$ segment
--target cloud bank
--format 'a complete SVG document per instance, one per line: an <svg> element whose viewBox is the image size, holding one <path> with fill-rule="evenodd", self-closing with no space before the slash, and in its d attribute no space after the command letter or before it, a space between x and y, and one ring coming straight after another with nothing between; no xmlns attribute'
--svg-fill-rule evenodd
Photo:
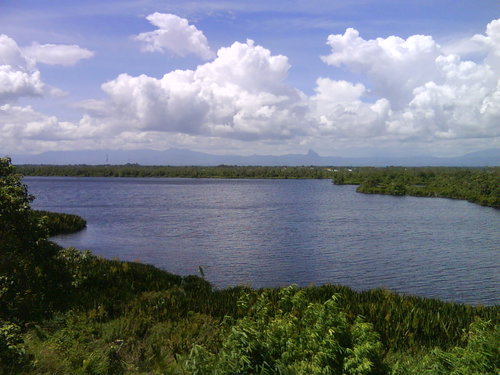
<svg viewBox="0 0 500 375"><path fill-rule="evenodd" d="M221 145L229 141L249 144L266 143L310 144L317 143L327 144L343 140L355 142L450 142L471 139L498 140L500 130L500 19L489 23L484 34L473 35L470 40L481 53L481 59L474 62L448 52L430 36L414 35L405 39L395 36L364 40L357 30L350 28L343 33L329 35L326 42L331 52L321 57L325 64L350 70L363 77L363 82L351 82L320 76L316 81L313 95L308 96L287 83L290 63L285 55L273 55L271 51L249 40L221 48L213 55L203 34L184 19L170 14L155 13L147 19L159 29L136 36L148 51L167 51L181 56L195 54L204 59L214 58L192 70L174 70L159 78L142 75L134 76L124 73L100 86L108 98L104 100L89 100L80 105L88 112L79 122L69 123L39 113L28 107L15 106L12 102L23 96L42 95L43 87L34 57L29 57L7 36L0 36L0 129L5 135L0 143L1 148L11 149L80 147L85 148L128 148L141 147L160 148L173 142L214 142Z"/></svg>

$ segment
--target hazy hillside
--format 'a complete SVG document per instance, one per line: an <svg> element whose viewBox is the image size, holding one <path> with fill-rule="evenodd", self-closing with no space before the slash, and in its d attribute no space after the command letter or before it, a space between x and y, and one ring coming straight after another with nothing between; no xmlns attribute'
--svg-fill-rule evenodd
<svg viewBox="0 0 500 375"><path fill-rule="evenodd" d="M310 165L364 166L386 166L390 165L407 166L496 166L500 165L500 149L493 149L467 154L459 157L447 158L428 156L406 157L401 158L393 157L372 157L348 158L332 156L321 156L312 150L305 154L290 154L277 156L267 155L254 155L248 156L207 154L184 149L169 149L164 151L142 150L131 150L127 151L121 150L54 151L31 155L12 155L13 164L88 164L92 165L137 163L143 165L219 165L223 164L232 165L260 165L264 166L283 165L291 166Z"/></svg>

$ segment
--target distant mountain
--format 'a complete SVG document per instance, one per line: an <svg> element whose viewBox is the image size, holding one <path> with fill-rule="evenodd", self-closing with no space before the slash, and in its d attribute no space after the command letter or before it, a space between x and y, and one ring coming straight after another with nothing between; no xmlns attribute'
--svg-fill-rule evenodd
<svg viewBox="0 0 500 375"><path fill-rule="evenodd" d="M169 149L164 151L142 150L95 150L73 151L52 151L34 155L11 155L14 164L87 164L91 165L135 163L143 165L191 165L208 166L225 164L230 165L295 166L305 165L326 166L465 166L473 167L478 166L500 166L500 149L493 149L471 153L462 156L447 158L428 156L406 157L375 157L349 158L330 156L321 156L312 150L305 154L290 154L277 156L269 155L253 155L249 156L227 155L219 155L204 153L183 149Z"/></svg>

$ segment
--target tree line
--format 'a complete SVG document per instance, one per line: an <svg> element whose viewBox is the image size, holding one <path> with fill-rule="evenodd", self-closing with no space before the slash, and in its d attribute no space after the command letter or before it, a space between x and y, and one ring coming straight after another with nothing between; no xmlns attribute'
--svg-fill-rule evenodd
<svg viewBox="0 0 500 375"><path fill-rule="evenodd" d="M174 177L197 178L260 178L283 179L320 179L332 177L332 169L327 167L307 166L288 167L284 166L232 166L228 165L210 166L143 166L136 164L126 164L124 165L21 165L17 166L19 173L28 176L62 176L85 177Z"/></svg>
<svg viewBox="0 0 500 375"><path fill-rule="evenodd" d="M85 251L62 248L49 241L48 214L33 211L30 206L32 197L8 158L0 159L0 370L0 374L316 374L392 374L396 375L497 374L499 368L500 306L471 306L418 297L399 295L387 290L356 291L341 285L278 288L256 290L241 286L218 290L200 276L178 276L145 264L104 259ZM69 216L59 216L60 221L66 220L74 222Z"/></svg>

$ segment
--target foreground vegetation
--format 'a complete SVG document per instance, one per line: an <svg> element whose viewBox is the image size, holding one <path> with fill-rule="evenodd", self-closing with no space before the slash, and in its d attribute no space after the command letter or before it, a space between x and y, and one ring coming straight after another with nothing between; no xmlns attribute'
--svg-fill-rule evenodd
<svg viewBox="0 0 500 375"><path fill-rule="evenodd" d="M500 341L499 306L469 306L416 297L398 295L386 290L356 292L344 286L328 285L316 287L255 290L243 287L215 290L202 278L195 276L182 277L142 264L103 259L75 249L63 249L48 240L47 215L34 212L30 207L31 198L8 159L0 159L0 346L0 374L358 374L498 374L500 357L497 345Z"/></svg>
<svg viewBox="0 0 500 375"><path fill-rule="evenodd" d="M357 191L361 193L399 195L408 195L424 197L440 197L466 200L486 206L500 208L500 167L478 168L421 167L417 168L389 167L386 168L367 168L345 169L335 170L333 180L335 184L348 184L359 185Z"/></svg>

